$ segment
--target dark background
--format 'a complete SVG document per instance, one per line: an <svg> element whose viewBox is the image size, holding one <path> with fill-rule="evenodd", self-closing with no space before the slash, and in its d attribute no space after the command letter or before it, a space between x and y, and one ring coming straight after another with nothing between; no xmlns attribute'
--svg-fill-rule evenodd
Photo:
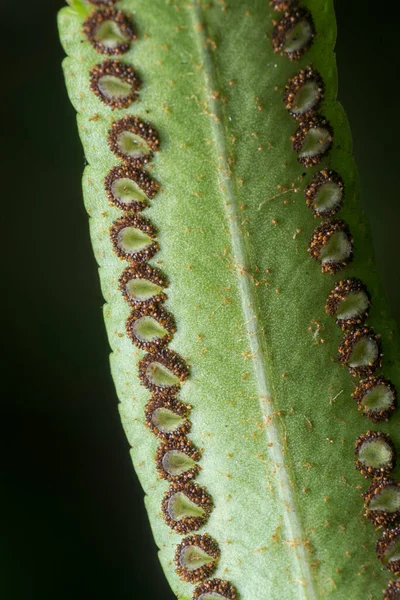
<svg viewBox="0 0 400 600"><path fill-rule="evenodd" d="M0 595L3 600L129 599L168 600L173 598L161 573L143 505L143 495L130 463L127 443L117 414L117 401L109 372L108 349L101 309L103 303L88 234L87 218L82 204L80 182L85 159L76 131L74 110L67 99L60 66L63 55L56 32L56 10L64 4L61 0L9 2L2 6L2 61L0 81L2 152L1 200L4 218L1 226L2 258L2 337L4 350L2 383L1 482L2 505ZM348 112L355 140L355 152L362 179L363 203L373 225L375 247L393 311L400 322L400 292L398 248L400 210L398 193L400 121L398 117L399 96L395 89L398 70L398 23L392 16L396 2L387 0L380 24L374 10L367 10L365 0L336 0L339 32L337 50L340 79L340 98Z"/></svg>

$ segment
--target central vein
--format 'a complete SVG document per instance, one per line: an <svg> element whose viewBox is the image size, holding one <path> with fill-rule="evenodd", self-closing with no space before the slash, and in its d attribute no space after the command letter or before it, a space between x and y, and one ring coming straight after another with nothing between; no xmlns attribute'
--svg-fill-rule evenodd
<svg viewBox="0 0 400 600"><path fill-rule="evenodd" d="M278 479L277 492L282 503L287 539L298 542L292 556L296 558L297 565L298 599L317 600L317 595L305 546L302 525L297 512L295 499L293 495L288 471L282 451L283 443L282 436L274 419L273 390L267 375L268 353L265 338L258 325L257 304L252 283L247 274L251 270L239 224L239 203L236 187L230 173L231 169L228 160L227 137L227 122L213 91L219 88L212 55L208 48L206 26L203 11L199 0L195 0L189 8L199 53L202 62L210 122L217 156L219 163L219 178L226 195L224 204L230 231L233 257L238 271L238 284L242 302L242 307L256 379L261 412L264 423L269 423L268 430L264 427L268 454L275 465Z"/></svg>

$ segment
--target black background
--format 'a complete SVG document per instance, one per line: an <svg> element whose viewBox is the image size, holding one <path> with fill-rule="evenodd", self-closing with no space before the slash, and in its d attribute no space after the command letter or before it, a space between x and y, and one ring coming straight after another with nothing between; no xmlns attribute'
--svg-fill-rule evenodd
<svg viewBox="0 0 400 600"><path fill-rule="evenodd" d="M77 136L74 111L67 98L60 66L63 55L56 32L56 12L64 3L60 0L9 2L1 8L1 54L0 86L2 150L1 168L2 244L2 337L3 347L1 461L2 505L0 595L3 600L129 599L168 600L173 598L161 573L143 505L143 495L130 463L127 443L119 422L116 398L108 364L109 350L102 319L102 298L88 234L87 220L81 197L80 179L84 164L83 152ZM398 23L392 17L396 2L387 0L379 14L384 23L379 22L376 11L367 9L365 0L336 0L339 32L337 49L341 99L349 116L355 140L355 152L362 178L363 204L371 219L377 256L395 317L400 321L400 287L398 262L399 194L399 96L394 85L398 71Z"/></svg>

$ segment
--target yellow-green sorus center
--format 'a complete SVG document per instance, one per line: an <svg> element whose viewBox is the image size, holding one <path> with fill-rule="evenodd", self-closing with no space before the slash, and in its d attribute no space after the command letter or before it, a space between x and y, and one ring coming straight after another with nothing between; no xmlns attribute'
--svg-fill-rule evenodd
<svg viewBox="0 0 400 600"><path fill-rule="evenodd" d="M132 92L132 88L131 84L127 82L122 80L118 77L113 75L103 75L98 82L98 87L101 93L107 98L125 98L129 96Z"/></svg>
<svg viewBox="0 0 400 600"><path fill-rule="evenodd" d="M179 476L192 469L196 464L194 460L184 453L177 450L171 450L166 453L163 457L162 462L164 470L172 476Z"/></svg>
<svg viewBox="0 0 400 600"><path fill-rule="evenodd" d="M168 387L177 385L180 381L178 377L172 373L172 371L159 362L154 361L147 367L146 374L149 380L155 385L162 387Z"/></svg>
<svg viewBox="0 0 400 600"><path fill-rule="evenodd" d="M332 234L325 246L322 247L319 253L319 258L322 263L327 263L340 262L349 258L351 254L351 244L346 233L342 231L338 231Z"/></svg>
<svg viewBox="0 0 400 600"><path fill-rule="evenodd" d="M155 426L161 431L165 433L170 433L174 431L183 425L184 420L181 416L166 408L157 408L152 414L152 421ZM184 454L179 452L178 454L181 455L182 454L186 459L191 460ZM173 450L165 455L163 461L167 455L172 454Z"/></svg>
<svg viewBox="0 0 400 600"><path fill-rule="evenodd" d="M364 408L365 411L378 411L385 410L389 408L393 405L394 401L394 397L393 393L391 389L384 385L378 385L371 389L367 391L362 400L361 404Z"/></svg>
<svg viewBox="0 0 400 600"><path fill-rule="evenodd" d="M146 155L150 153L150 150L146 142L139 136L129 131L124 131L119 134L117 140L117 144L121 152L131 158L139 158Z"/></svg>
<svg viewBox="0 0 400 600"><path fill-rule="evenodd" d="M129 281L126 285L126 291L131 297L136 299L140 301L144 301L149 299L158 294L162 292L162 287L150 281L143 279L136 278Z"/></svg>
<svg viewBox="0 0 400 600"><path fill-rule="evenodd" d="M118 24L111 20L106 20L99 25L96 29L95 33L93 37L96 42L100 42L102 44L107 48L113 49L120 45L124 43L129 42L129 37L123 34Z"/></svg>
<svg viewBox="0 0 400 600"><path fill-rule="evenodd" d="M340 203L342 199L343 194L343 190L337 183L333 182L329 182L320 186L317 192L313 201L313 206L321 213L335 209Z"/></svg>
<svg viewBox="0 0 400 600"><path fill-rule="evenodd" d="M302 19L304 20L299 21L295 26L286 33L284 43L282 47L282 50L287 53L292 53L296 52L300 50L309 43L312 38L313 33L313 29L311 25L307 19Z"/></svg>
<svg viewBox="0 0 400 600"><path fill-rule="evenodd" d="M115 180L110 188L115 199L123 203L128 205L137 202L141 203L146 202L147 198L145 194L137 184L132 180L128 178L121 178Z"/></svg>
<svg viewBox="0 0 400 600"><path fill-rule="evenodd" d="M398 486L390 485L380 491L372 497L369 503L368 508L369 510L378 511L382 511L392 513L396 512L400 510L400 489Z"/></svg>
<svg viewBox="0 0 400 600"><path fill-rule="evenodd" d="M306 132L304 140L301 151L299 154L300 158L314 157L327 151L331 143L331 136L330 132L326 129L322 127L313 127Z"/></svg>
<svg viewBox="0 0 400 600"><path fill-rule="evenodd" d="M145 300L149 300L161 292L163 288L155 283L146 279L131 279L125 286L126 291L131 297L141 301Z"/></svg>
<svg viewBox="0 0 400 600"><path fill-rule="evenodd" d="M187 546L182 549L180 556L180 562L181 566L185 568L189 571L193 571L201 568L208 564L212 563L215 559L211 556L206 553L203 549L197 546Z"/></svg>
<svg viewBox="0 0 400 600"><path fill-rule="evenodd" d="M211 592L213 593L207 593L201 594L198 598L198 600L222 600L226 599L226 597L216 592Z"/></svg>
<svg viewBox="0 0 400 600"><path fill-rule="evenodd" d="M150 342L154 341L159 340L168 335L167 329L160 324L156 319L150 316L145 316L136 320L133 326L133 330L137 338L143 341Z"/></svg>
<svg viewBox="0 0 400 600"><path fill-rule="evenodd" d="M387 565L388 563L400 560L400 536L397 536L393 541L384 554L383 560L383 564Z"/></svg>
<svg viewBox="0 0 400 600"><path fill-rule="evenodd" d="M344 300L340 303L336 312L336 318L344 320L353 318L364 313L367 309L369 305L368 296L364 291L359 291L357 292L350 292Z"/></svg>
<svg viewBox="0 0 400 600"><path fill-rule="evenodd" d="M188 498L185 494L181 492L177 492L171 496L168 502L168 512L171 518L176 521L180 521L186 518L194 518L203 517L205 513L204 509L194 502Z"/></svg>
<svg viewBox="0 0 400 600"><path fill-rule="evenodd" d="M356 342L350 356L349 365L351 367L360 367L369 365L373 364L376 360L378 356L379 352L378 344L373 338L365 337Z"/></svg>
<svg viewBox="0 0 400 600"><path fill-rule="evenodd" d="M297 115L299 115L309 111L315 106L319 99L320 94L319 89L319 84L315 81L311 80L303 84L299 89L295 95L291 112Z"/></svg>
<svg viewBox="0 0 400 600"><path fill-rule="evenodd" d="M392 449L384 440L381 439L377 440L365 441L361 446L358 453L358 459L365 467L369 467L376 469L388 465L392 459Z"/></svg>
<svg viewBox="0 0 400 600"><path fill-rule="evenodd" d="M129 226L124 228L119 232L118 239L119 246L126 252L131 252L135 253L143 250L150 246L154 242L150 236L139 229L132 226Z"/></svg>

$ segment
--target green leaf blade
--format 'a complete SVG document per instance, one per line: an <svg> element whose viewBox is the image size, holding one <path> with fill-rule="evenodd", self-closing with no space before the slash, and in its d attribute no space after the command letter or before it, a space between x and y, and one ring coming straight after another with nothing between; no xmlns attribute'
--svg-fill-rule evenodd
<svg viewBox="0 0 400 600"><path fill-rule="evenodd" d="M91 94L88 85L89 69L102 60L81 37L82 18L63 10L59 19L63 43L71 57L64 62L68 91L79 114L78 126L88 163L83 180L86 207L91 218L91 234L106 303L104 314L111 348L111 367L120 402L121 418L132 448L132 460L147 496L146 503L162 563L175 594L190 598L194 587L180 581L172 569L173 550L182 537L170 531L160 515L161 498L168 485L157 477L153 458L158 442L144 426L144 406L150 394L137 381L137 361L142 355L124 334L129 310L116 286L124 264L112 253L108 229L122 212L108 205L102 181L108 170L119 162L107 147L106 135L112 121L128 113L152 121L162 136L161 152L155 157L153 175L162 183L162 191L144 212L159 229L160 251L153 260L170 278L166 308L174 314L178 328L170 347L189 361L192 374L181 390L180 399L193 405L191 441L204 450L198 483L207 487L216 506L203 531L215 537L222 551L216 576L233 581L243 598L293 599L379 597L386 582L375 556L371 524L362 519L362 479L354 468L353 448L355 437L370 428L352 402L353 379L336 360L336 351L343 335L324 311L324 303L338 276L323 275L306 252L316 221L307 207L302 192L311 175L297 162L289 141L297 126L285 109L280 95L289 77L310 62L322 73L328 93L320 111L334 124L335 145L326 163L339 172L346 183L346 199L340 215L348 224L355 239L355 262L342 276L358 276L366 283L374 301L369 321L383 337L385 375L398 382L398 353L376 275L371 265L372 245L358 206L359 185L351 155L352 142L343 109L336 102L336 72L332 52L335 36L332 2L308 2L318 33L313 47L298 64L273 54L269 38L274 14L265 2L235 3L223 14L219 4L207 9L196 3L137 0L133 7L141 36L123 59L139 71L144 81L140 102L123 111L112 111ZM400 442L392 424L371 427L391 433L395 443ZM301 191L282 193L278 186L293 185ZM119 5L132 12L132 3L127 0Z"/></svg>

